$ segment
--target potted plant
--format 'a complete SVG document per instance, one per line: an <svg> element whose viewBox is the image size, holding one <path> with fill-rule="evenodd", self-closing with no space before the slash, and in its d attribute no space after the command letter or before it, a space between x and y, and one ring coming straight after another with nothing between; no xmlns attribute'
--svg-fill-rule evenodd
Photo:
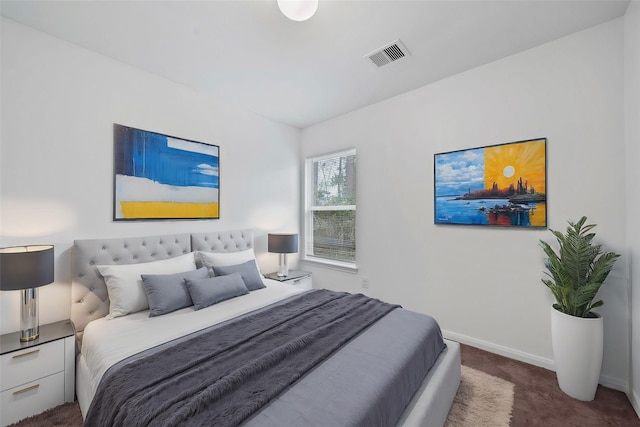
<svg viewBox="0 0 640 427"><path fill-rule="evenodd" d="M585 224L587 219L584 215L576 224L570 221L565 234L549 229L557 239L559 246L558 253L547 243L540 239L540 244L548 258L545 263L547 278L542 278L543 283L551 290L556 300L551 309L551 321L552 343L557 378L560 388L569 395L577 399L585 401L593 400L599 380L603 354L603 318L592 310L604 304L602 300L594 301L595 297L620 255L613 252L603 252L601 245L592 243L596 234L591 231L597 224Z"/></svg>

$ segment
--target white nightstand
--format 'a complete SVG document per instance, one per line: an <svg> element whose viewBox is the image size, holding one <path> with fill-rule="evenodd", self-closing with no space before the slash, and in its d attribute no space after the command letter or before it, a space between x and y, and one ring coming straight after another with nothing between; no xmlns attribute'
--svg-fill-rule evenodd
<svg viewBox="0 0 640 427"><path fill-rule="evenodd" d="M289 276L279 277L276 272L273 273L265 274L265 277L269 279L275 280L295 286L301 289L312 289L312 273L308 271L296 270L289 270Z"/></svg>
<svg viewBox="0 0 640 427"><path fill-rule="evenodd" d="M45 410L74 400L75 388L75 329L71 320L66 320L39 326L40 335L38 339L28 342L19 342L20 332L7 334L0 336L0 425L5 426L27 417L41 413Z"/></svg>

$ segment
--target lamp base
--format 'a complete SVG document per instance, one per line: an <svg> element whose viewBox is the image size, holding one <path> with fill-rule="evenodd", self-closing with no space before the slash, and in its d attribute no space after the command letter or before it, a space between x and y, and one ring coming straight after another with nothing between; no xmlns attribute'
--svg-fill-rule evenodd
<svg viewBox="0 0 640 427"><path fill-rule="evenodd" d="M30 288L21 290L21 328L20 341L23 342L33 341L39 337L38 294L38 288Z"/></svg>
<svg viewBox="0 0 640 427"><path fill-rule="evenodd" d="M285 253L280 253L279 256L279 266L278 271L277 273L278 277L284 277L288 276L289 272L289 270L287 264L287 254Z"/></svg>
<svg viewBox="0 0 640 427"><path fill-rule="evenodd" d="M39 333L37 332L34 333L32 330L21 330L20 342L27 342L35 340L39 338Z"/></svg>

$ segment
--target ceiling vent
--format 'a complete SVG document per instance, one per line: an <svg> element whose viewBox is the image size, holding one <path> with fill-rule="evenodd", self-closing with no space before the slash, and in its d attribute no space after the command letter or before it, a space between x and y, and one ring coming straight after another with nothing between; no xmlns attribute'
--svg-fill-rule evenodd
<svg viewBox="0 0 640 427"><path fill-rule="evenodd" d="M390 63L401 59L409 55L408 51L401 42L400 40L397 40L376 50L365 56L374 64L378 67L381 67Z"/></svg>

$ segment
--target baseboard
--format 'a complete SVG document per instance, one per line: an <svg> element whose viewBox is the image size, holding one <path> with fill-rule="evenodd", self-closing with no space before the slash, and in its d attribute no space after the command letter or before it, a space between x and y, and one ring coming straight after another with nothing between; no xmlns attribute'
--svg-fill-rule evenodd
<svg viewBox="0 0 640 427"><path fill-rule="evenodd" d="M630 399L629 386L628 382L617 379L609 376L601 375L599 380L599 384L603 385L605 387L620 391L626 394Z"/></svg>
<svg viewBox="0 0 640 427"><path fill-rule="evenodd" d="M640 396L633 391L628 392L628 397L635 411L639 418L640 418Z"/></svg>
<svg viewBox="0 0 640 427"><path fill-rule="evenodd" d="M517 350L486 341L453 332L443 330L443 337L484 350L493 353L530 364L554 371L554 360L544 358Z"/></svg>
<svg viewBox="0 0 640 427"><path fill-rule="evenodd" d="M448 339L472 346L493 353L529 364L547 369L556 372L553 359L544 358L524 352L475 338L449 331L443 330L443 336ZM635 409L640 414L638 406L638 396L634 396L635 400L635 404L629 392L629 384L611 377L601 375L599 382L603 386L626 393Z"/></svg>

